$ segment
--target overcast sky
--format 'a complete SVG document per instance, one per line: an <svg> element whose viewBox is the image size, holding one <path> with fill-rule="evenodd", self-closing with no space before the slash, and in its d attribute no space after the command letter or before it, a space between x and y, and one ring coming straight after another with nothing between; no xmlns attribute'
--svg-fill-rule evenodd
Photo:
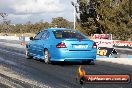
<svg viewBox="0 0 132 88"><path fill-rule="evenodd" d="M0 13L3 12L7 13L8 14L7 19L12 20L10 21L14 24L19 23L27 23L25 22L30 21L34 23L34 22L38 22L38 21L42 20L46 21L51 22L52 18L59 17L65 17L63 18L70 20L68 21L73 21L73 6L71 5L71 1L75 1L73 0L0 0ZM0 19L1 20L2 20L1 16Z"/></svg>

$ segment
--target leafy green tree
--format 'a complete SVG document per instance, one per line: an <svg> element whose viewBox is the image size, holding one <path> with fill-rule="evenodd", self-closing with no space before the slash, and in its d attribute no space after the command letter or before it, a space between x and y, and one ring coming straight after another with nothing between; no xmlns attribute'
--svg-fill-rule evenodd
<svg viewBox="0 0 132 88"><path fill-rule="evenodd" d="M62 17L56 17L58 18L53 18L51 24L52 27L56 27L56 26L60 28L70 28L71 27L71 23L67 20Z"/></svg>
<svg viewBox="0 0 132 88"><path fill-rule="evenodd" d="M78 0L79 7L80 13L80 23L83 30L87 31L88 35L89 34L97 33L97 29L100 29L101 31L101 33L112 33L115 39L121 39L125 40L129 38L132 34L132 19L130 15L130 10L131 6L130 4L130 0L90 0L90 2L87 2L87 0Z"/></svg>

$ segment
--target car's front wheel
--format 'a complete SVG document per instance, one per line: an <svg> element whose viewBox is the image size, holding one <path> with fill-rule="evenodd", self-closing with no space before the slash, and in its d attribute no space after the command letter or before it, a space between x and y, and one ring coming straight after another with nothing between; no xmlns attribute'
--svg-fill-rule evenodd
<svg viewBox="0 0 132 88"><path fill-rule="evenodd" d="M44 58L45 56L44 60L46 64L49 64L50 62L50 54L48 50L46 49L44 52Z"/></svg>
<svg viewBox="0 0 132 88"><path fill-rule="evenodd" d="M34 57L30 55L29 56L29 52L27 48L25 52L26 54L26 59L30 59Z"/></svg>

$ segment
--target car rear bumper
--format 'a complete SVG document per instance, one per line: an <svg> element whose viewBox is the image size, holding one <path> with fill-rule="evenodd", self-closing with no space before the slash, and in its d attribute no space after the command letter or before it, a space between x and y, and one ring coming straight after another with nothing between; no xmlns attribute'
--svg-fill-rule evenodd
<svg viewBox="0 0 132 88"><path fill-rule="evenodd" d="M84 51L72 51L61 49L63 50L59 49L53 52L51 52L51 61L84 61L93 60L93 62L96 58L96 50Z"/></svg>
<svg viewBox="0 0 132 88"><path fill-rule="evenodd" d="M97 59L89 58L63 58L61 59L53 59L50 61L65 61L76 62L89 61L89 60L94 61Z"/></svg>

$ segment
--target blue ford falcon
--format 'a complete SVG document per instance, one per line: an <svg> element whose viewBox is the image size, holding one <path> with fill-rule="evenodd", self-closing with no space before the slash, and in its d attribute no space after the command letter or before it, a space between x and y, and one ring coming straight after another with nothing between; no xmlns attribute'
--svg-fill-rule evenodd
<svg viewBox="0 0 132 88"><path fill-rule="evenodd" d="M37 33L35 37L30 37L30 41L29 42L26 46L26 57L29 58L35 58L44 60L47 64L53 61L62 61L79 62L85 62L90 63L92 61L94 62L96 58L96 55L97 47L95 42L89 39L83 34L77 30L70 29L64 28L47 28L49 29L45 29Z"/></svg>

